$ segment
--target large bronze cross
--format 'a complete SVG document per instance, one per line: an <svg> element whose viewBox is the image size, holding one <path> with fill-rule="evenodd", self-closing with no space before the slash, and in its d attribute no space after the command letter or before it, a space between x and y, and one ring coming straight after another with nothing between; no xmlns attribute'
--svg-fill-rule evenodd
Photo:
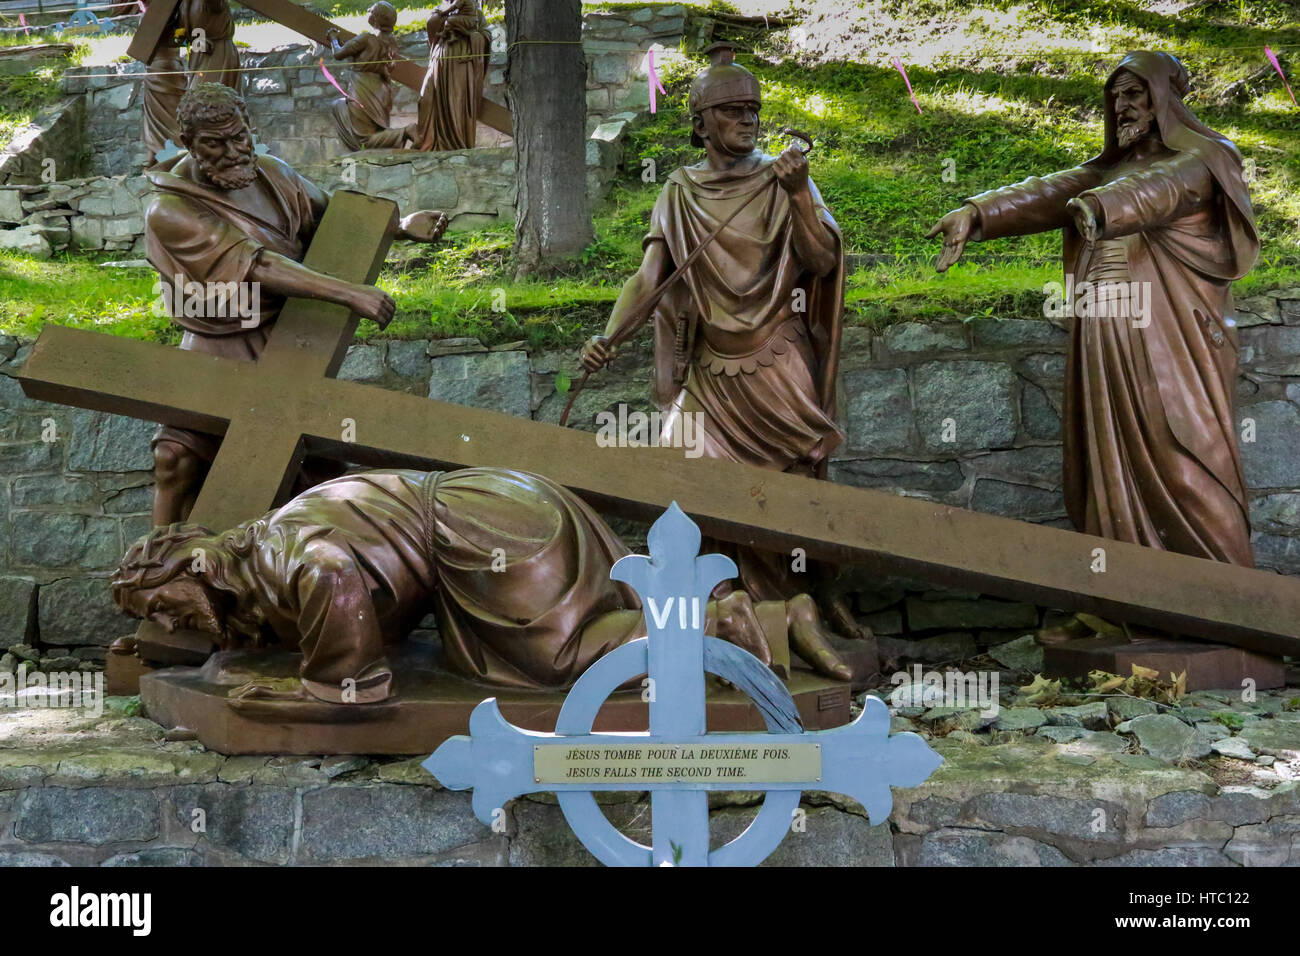
<svg viewBox="0 0 1300 956"><path fill-rule="evenodd" d="M1300 655L1300 582L1284 576L732 462L685 457L679 448L598 448L593 434L327 377L345 337L312 338L320 314L344 323L340 307L313 303L286 310L261 362L226 360L149 343L50 325L41 332L19 379L29 397L148 419L227 436L193 517L221 530L265 512L273 495L286 488L304 451L360 464L444 468L472 466L508 467L544 474L577 492L603 511L651 521L675 500L709 535L782 552L802 546L810 557L867 565L951 586L1033 603L1106 615L1275 655ZM1104 549L1106 571L1095 572L1097 549ZM344 434L344 418L354 422L354 434ZM335 198L328 215L342 211Z"/></svg>
<svg viewBox="0 0 1300 956"><path fill-rule="evenodd" d="M329 46L327 31L334 29L342 44L356 35L336 26L328 20L290 0L241 0L241 5L253 10L322 45ZM130 57L149 64L163 38L168 22L181 0L153 0L142 17L127 51ZM506 134L512 134L511 117L508 109L482 96L479 107L479 119L486 125ZM425 70L410 60L399 58L393 64L390 72L394 78L419 94L425 77Z"/></svg>

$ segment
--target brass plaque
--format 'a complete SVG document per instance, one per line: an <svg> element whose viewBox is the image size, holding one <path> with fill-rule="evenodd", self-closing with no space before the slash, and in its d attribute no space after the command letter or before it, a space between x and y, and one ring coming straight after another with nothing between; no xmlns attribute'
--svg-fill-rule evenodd
<svg viewBox="0 0 1300 956"><path fill-rule="evenodd" d="M534 747L534 782L555 784L572 783L694 783L727 784L767 783L816 783L821 781L821 748L816 743L782 743L769 745L749 742L737 744L634 744L538 745Z"/></svg>

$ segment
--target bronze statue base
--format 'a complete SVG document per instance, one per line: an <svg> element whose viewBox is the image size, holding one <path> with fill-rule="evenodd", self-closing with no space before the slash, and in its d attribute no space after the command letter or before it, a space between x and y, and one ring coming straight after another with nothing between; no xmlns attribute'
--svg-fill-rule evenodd
<svg viewBox="0 0 1300 956"><path fill-rule="evenodd" d="M1044 672L1053 676L1068 677L1086 677L1090 671L1099 670L1123 676L1131 675L1133 664L1157 670L1162 679L1187 671L1186 687L1187 691L1242 688L1244 679L1252 679L1259 690L1285 687L1285 667L1281 658L1219 644L1151 637L1132 639L1097 636L1044 645Z"/></svg>
<svg viewBox="0 0 1300 956"><path fill-rule="evenodd" d="M297 674L299 656L290 652L258 650L218 652L202 667L175 666L142 674L139 691L149 717L167 727L184 727L194 730L204 747L225 754L317 754L427 755L450 736L467 733L470 712L483 698L496 697L507 720L527 729L551 732L566 695L561 691L514 690L475 683L439 670L432 647L412 644L393 659L397 697L379 704L338 704L293 700L230 700L227 692L253 678L291 678ZM797 668L786 681L807 730L825 729L850 722L850 687ZM716 684L708 690L708 722L710 731L760 731L765 728L758 711L742 693ZM594 731L644 731L648 725L648 706L637 689L613 693L597 716Z"/></svg>

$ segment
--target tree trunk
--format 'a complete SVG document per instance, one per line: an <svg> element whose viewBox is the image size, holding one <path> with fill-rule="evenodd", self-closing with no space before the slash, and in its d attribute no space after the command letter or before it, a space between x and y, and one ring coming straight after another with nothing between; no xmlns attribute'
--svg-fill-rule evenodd
<svg viewBox="0 0 1300 956"><path fill-rule="evenodd" d="M593 235L586 185L586 59L581 43L581 0L506 0L506 29L509 48L506 75L516 154L517 185L515 254L518 276L547 273L591 243Z"/></svg>

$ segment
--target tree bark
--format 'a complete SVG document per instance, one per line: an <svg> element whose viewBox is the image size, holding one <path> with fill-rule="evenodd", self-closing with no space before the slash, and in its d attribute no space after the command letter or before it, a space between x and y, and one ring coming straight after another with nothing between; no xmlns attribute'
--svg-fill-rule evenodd
<svg viewBox="0 0 1300 956"><path fill-rule="evenodd" d="M582 20L580 0L506 0L506 24L508 48L506 79L514 133L517 184L515 257L519 276L550 272L591 243L593 235L586 185L586 60L581 41Z"/></svg>

